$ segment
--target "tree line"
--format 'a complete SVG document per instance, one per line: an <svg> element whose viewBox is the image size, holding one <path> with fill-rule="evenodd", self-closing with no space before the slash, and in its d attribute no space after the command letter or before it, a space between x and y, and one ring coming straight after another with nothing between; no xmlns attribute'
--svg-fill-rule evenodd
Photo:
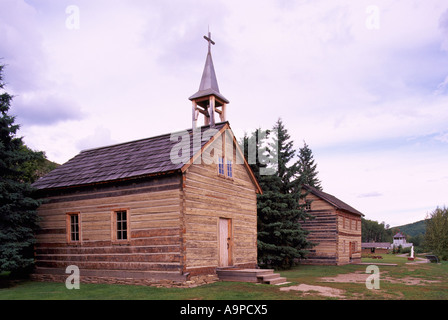
<svg viewBox="0 0 448 320"><path fill-rule="evenodd" d="M441 208L437 207L436 209L428 214L423 222L424 224L424 231L411 236L405 234L407 242L414 245L416 253L431 252L437 255L442 260L448 260L448 208L444 207ZM362 218L362 242L384 242L393 243L393 237L396 233L401 232L399 228L392 228L384 222L378 223L378 222Z"/></svg>

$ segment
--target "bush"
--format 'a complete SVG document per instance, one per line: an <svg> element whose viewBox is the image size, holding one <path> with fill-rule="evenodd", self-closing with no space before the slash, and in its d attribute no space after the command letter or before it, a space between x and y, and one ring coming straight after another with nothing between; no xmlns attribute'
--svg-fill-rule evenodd
<svg viewBox="0 0 448 320"><path fill-rule="evenodd" d="M401 249L401 253L406 253L410 254L411 252L411 247L406 247Z"/></svg>
<svg viewBox="0 0 448 320"><path fill-rule="evenodd" d="M431 213L426 221L425 247L429 248L430 250L442 260L448 260L448 209L444 207L445 208L438 208L433 212Z"/></svg>

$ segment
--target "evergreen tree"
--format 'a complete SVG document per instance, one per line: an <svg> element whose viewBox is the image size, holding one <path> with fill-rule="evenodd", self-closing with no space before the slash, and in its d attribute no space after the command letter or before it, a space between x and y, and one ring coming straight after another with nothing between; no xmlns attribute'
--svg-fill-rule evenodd
<svg viewBox="0 0 448 320"><path fill-rule="evenodd" d="M362 232L361 237L362 242L393 242L393 230L388 228L388 226L383 222L379 223L376 221L371 220L361 217L361 228Z"/></svg>
<svg viewBox="0 0 448 320"><path fill-rule="evenodd" d="M310 217L304 210L304 205L299 205L300 191L300 181L297 174L297 165L292 163L295 153L293 149L293 144L288 133L281 120L278 120L273 129L274 137L267 150L270 157L276 159L276 173L271 175L260 175L260 169L267 165L258 161L252 167L262 189L263 194L257 196L258 229L258 262L261 267L290 268L301 258L305 257L311 244L307 239L308 232L303 229L300 222ZM249 139L246 135L244 140L246 156L247 145L249 141L256 142L256 150L262 150L261 146L266 142L267 137L259 140L258 129Z"/></svg>
<svg viewBox="0 0 448 320"><path fill-rule="evenodd" d="M23 171L29 161L35 161L43 157L42 153L34 152L24 147L22 139L15 136L20 126L14 123L14 117L8 114L12 98L8 93L4 92L0 94L0 271L23 271L33 266L33 246L35 242L34 233L38 228L38 218L36 210L40 202L33 198L33 190L29 183L25 182L26 178ZM2 72L4 66L0 65L0 93L4 90Z"/></svg>
<svg viewBox="0 0 448 320"><path fill-rule="evenodd" d="M431 213L427 218L426 223L426 230L424 242L426 247L431 250L434 254L438 255L441 260L448 260L448 208L442 207L444 208L438 208Z"/></svg>
<svg viewBox="0 0 448 320"><path fill-rule="evenodd" d="M322 191L321 182L317 177L318 172L316 169L317 165L314 160L313 156L312 151L304 140L304 146L299 149L299 153L298 158L299 156L298 167L299 174L301 177L303 183Z"/></svg>

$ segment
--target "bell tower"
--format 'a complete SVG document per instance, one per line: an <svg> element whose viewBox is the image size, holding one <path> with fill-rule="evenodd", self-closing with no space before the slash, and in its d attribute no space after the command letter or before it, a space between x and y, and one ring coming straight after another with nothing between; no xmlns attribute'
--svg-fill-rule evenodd
<svg viewBox="0 0 448 320"><path fill-rule="evenodd" d="M208 31L208 36L204 36L204 38L208 43L208 51L199 89L196 93L189 98L192 102L192 122L193 128L196 128L199 115L201 113L204 117L204 125L210 125L212 128L215 124L215 113L219 115L221 122L226 121L226 105L230 102L220 93L211 54L211 45L215 45L215 43L211 38L211 33Z"/></svg>

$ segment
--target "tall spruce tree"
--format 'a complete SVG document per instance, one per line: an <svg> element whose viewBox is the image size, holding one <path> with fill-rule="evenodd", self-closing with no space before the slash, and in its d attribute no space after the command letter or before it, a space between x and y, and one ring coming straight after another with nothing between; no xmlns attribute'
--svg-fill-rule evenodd
<svg viewBox="0 0 448 320"><path fill-rule="evenodd" d="M38 218L36 210L40 202L33 197L34 191L29 183L25 182L23 169L29 161L34 161L43 157L42 153L29 150L25 148L21 138L15 137L20 125L14 124L15 118L8 113L13 97L4 91L4 84L2 75L4 66L0 64L0 188L0 271L22 272L30 268L33 264L33 245L35 241L34 234L38 227Z"/></svg>
<svg viewBox="0 0 448 320"><path fill-rule="evenodd" d="M293 266L300 258L304 258L312 244L307 239L308 232L301 227L301 222L310 217L305 211L303 205L299 205L300 191L300 181L298 177L297 166L293 161L295 154L293 144L288 133L281 120L278 120L273 129L273 140L265 151L274 159L278 159L275 165L277 173L270 175L260 175L260 169L266 167L266 163L260 163L252 164L252 168L262 188L263 194L257 196L258 232L258 264L263 267L269 267L285 269ZM244 138L244 149L247 155L249 141L256 144L256 151L263 150L262 145L266 143L267 136L259 140L258 130L249 137Z"/></svg>
<svg viewBox="0 0 448 320"><path fill-rule="evenodd" d="M311 186L317 189L322 191L321 181L317 177L318 173L317 169L317 165L314 160L313 156L312 151L304 140L304 146L299 149L299 153L298 157L299 159L298 164L298 172L301 178L303 183Z"/></svg>

